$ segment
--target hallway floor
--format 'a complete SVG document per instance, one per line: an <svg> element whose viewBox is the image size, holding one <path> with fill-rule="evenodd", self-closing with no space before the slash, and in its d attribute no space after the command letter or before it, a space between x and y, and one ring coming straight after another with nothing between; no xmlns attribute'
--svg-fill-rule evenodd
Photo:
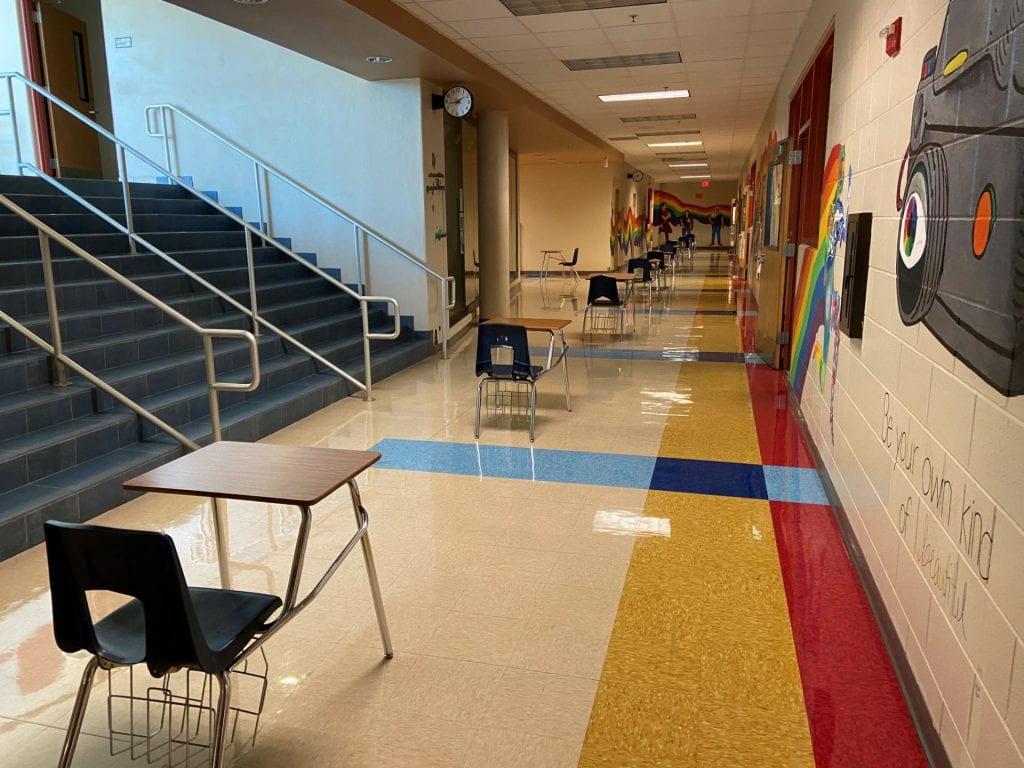
<svg viewBox="0 0 1024 768"><path fill-rule="evenodd" d="M708 272L709 256L698 253L696 272L682 273L627 325L627 335L580 338L586 283L525 279L516 310L520 316L567 317L573 411L566 413L559 371L541 381L535 444L530 445L525 419L484 418L479 443L473 439L475 333L456 344L450 361L427 360L379 384L373 404L349 398L269 437L271 443L380 450L385 457L361 482L396 654L384 662L361 559L351 557L308 610L268 642L269 688L256 746L248 744L252 724L239 719L233 766L564 768L914 767L927 765L864 593L846 554L829 502L787 401L784 380L744 348L742 327L754 314L728 278ZM44 552L38 547L0 565L0 764L19 767L55 765L84 658L62 654L53 643ZM299 515L287 507L241 502L228 505L235 588L282 592ZM193 586L218 583L209 507L189 498L148 495L109 512L97 523L169 531ZM315 582L355 526L346 493L317 505L304 586ZM111 757L107 738L106 675L99 675L74 765L85 767L133 765L126 755ZM539 358L547 339L532 339Z"/></svg>

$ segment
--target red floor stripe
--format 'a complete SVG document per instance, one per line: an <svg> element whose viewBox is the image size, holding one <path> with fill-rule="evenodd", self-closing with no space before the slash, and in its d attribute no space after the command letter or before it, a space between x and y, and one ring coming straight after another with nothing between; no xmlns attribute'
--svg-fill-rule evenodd
<svg viewBox="0 0 1024 768"><path fill-rule="evenodd" d="M773 521L817 768L927 768L928 764L873 615L854 568L846 552L832 507L771 501ZM762 366L747 366L748 378L763 463L815 466L787 400L785 375Z"/></svg>

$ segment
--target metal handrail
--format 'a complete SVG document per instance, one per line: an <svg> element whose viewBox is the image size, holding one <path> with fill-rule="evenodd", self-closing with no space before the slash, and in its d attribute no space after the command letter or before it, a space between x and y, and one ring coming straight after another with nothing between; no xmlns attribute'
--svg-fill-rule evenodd
<svg viewBox="0 0 1024 768"><path fill-rule="evenodd" d="M448 336L450 331L447 310L454 308L456 303L455 278L439 274L389 238L374 229L355 216L343 210L286 173L270 165L223 134L176 105L163 103L148 105L144 111L147 135L163 140L165 165L170 169L172 164L170 141L171 135L167 129L169 112L180 116L251 162L253 167L260 224L266 223L268 234L273 235L272 210L267 203L262 174L270 174L321 207L349 224L354 228L357 283L363 286L363 269L360 245L362 233L384 246L439 282L442 309L441 316L442 357L447 357ZM152 119L159 109L159 121Z"/></svg>
<svg viewBox="0 0 1024 768"><path fill-rule="evenodd" d="M365 393L367 400L372 398L372 373L370 347L370 340L393 340L401 334L399 303L394 298L381 296L366 296L358 293L303 258L275 238L257 229L210 197L159 165L142 153L44 88L17 72L3 72L0 76L7 84L10 116L13 124L15 151L19 173L35 168L22 160L13 88L13 80L18 81L110 141L115 145L118 170L125 209L126 227L122 229L129 237L130 251L135 254L139 239L135 236L126 158L129 154L183 188L238 224L246 233L247 264L253 317L257 316L254 261L253 263L253 235L268 243L359 302L362 316L364 361L364 383L347 374L343 377ZM394 331L387 333L371 333L369 329L369 303L387 303L394 308ZM324 363L334 372L339 373L341 369L328 362ZM291 339L301 349L313 355L312 351ZM323 363L323 358L318 355L314 358ZM259 330L254 322L254 332Z"/></svg>
<svg viewBox="0 0 1024 768"><path fill-rule="evenodd" d="M179 262L138 234L129 232L127 228L114 218L36 167L27 163L20 163L19 167L30 171L130 238L137 243L213 293L236 309L249 317L254 322L254 330L261 326L266 328L311 357L357 387L364 388L362 383L321 355L228 294ZM255 296L250 296L251 301L255 304Z"/></svg>
<svg viewBox="0 0 1024 768"><path fill-rule="evenodd" d="M0 310L1 319L53 357L55 382L59 387L69 384L66 369L70 368L133 411L176 439L189 449L197 449L198 445L158 417L82 366L64 353L55 283L53 273L50 241L54 241L162 312L201 336L203 341L210 406L212 434L215 440L221 440L221 430L218 391L250 392L258 388L261 379L257 339L252 333L239 329L217 328L204 328L118 272L12 201L4 195L0 195L0 205L38 230L52 342L47 342L8 314ZM251 372L251 380L246 383L217 381L213 343L215 338L240 338L248 343Z"/></svg>

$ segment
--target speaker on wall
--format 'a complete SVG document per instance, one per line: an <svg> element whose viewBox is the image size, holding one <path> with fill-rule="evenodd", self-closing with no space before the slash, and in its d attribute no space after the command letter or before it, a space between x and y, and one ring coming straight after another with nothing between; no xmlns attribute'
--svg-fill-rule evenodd
<svg viewBox="0 0 1024 768"><path fill-rule="evenodd" d="M872 222L872 213L849 214L847 224L847 241L842 282L839 329L850 338L861 338L863 334L863 324L865 309Z"/></svg>

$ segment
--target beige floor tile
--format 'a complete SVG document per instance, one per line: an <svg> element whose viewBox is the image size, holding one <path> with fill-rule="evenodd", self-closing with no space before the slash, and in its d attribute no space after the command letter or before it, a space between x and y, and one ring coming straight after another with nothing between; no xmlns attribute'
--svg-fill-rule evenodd
<svg viewBox="0 0 1024 768"><path fill-rule="evenodd" d="M578 744L542 736L492 728L480 728L470 746L464 762L465 768L576 768L580 749Z"/></svg>
<svg viewBox="0 0 1024 768"><path fill-rule="evenodd" d="M485 706L480 719L480 725L552 737L580 744L585 733L597 685L596 681L583 678L535 672L507 667L503 672L492 697Z"/></svg>
<svg viewBox="0 0 1024 768"><path fill-rule="evenodd" d="M520 619L443 610L431 634L419 645L418 652L433 656L502 666L507 664L525 630L525 622Z"/></svg>

